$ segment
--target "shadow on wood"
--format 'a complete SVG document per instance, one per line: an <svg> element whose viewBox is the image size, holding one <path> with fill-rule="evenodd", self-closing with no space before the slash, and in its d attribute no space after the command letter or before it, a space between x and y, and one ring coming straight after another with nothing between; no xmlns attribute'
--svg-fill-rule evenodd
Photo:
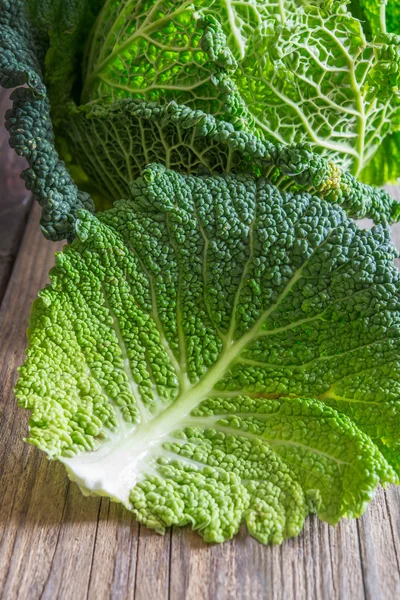
<svg viewBox="0 0 400 600"><path fill-rule="evenodd" d="M25 189L24 182L20 179L20 175L27 165L26 161L10 150L8 142L8 133L5 129L3 122L5 112L11 105L9 98L10 91L0 88L0 117L1 121L0 130L0 219L1 225L0 248L0 303L4 294L6 287L24 230L31 205L32 205L31 194Z"/></svg>

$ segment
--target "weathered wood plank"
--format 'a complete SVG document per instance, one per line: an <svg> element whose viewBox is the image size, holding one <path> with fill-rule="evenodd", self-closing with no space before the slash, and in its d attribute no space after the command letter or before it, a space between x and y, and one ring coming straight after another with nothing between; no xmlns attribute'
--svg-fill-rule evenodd
<svg viewBox="0 0 400 600"><path fill-rule="evenodd" d="M100 512L98 522L88 594L88 600L97 600L101 598L111 598L115 600L132 600L135 595L136 570L139 534L139 527L132 514L120 505L111 502L104 498L101 502ZM98 577L101 572L103 577Z"/></svg>
<svg viewBox="0 0 400 600"><path fill-rule="evenodd" d="M149 600L149 598L155 598L158 600L169 600L170 573L171 533L169 530L163 537L156 533L140 525L140 533L137 560L137 570L134 600Z"/></svg>
<svg viewBox="0 0 400 600"><path fill-rule="evenodd" d="M1 226L0 245L0 303L4 294L11 271L26 223L32 201L30 193L25 190L24 184L19 175L26 166L26 162L10 150L8 143L8 134L4 126L4 114L11 105L9 98L10 91L0 88L0 222Z"/></svg>
<svg viewBox="0 0 400 600"><path fill-rule="evenodd" d="M22 243L22 249L13 271L0 313L0 394L2 401L2 412L0 442L0 471L2 495L0 506L0 587L5 598L16 598L18 590L31 589L31 594L39 593L40 579L45 576L46 568L51 562L52 546L58 535L65 497L66 478L60 465L52 464L22 441L27 431L27 414L16 408L12 390L16 377L16 368L22 361L26 342L25 333L30 307L38 290L47 281L47 273L53 261L53 252L57 247L45 241L38 227L38 210L31 218Z"/></svg>
<svg viewBox="0 0 400 600"><path fill-rule="evenodd" d="M257 596L257 578L251 577L251 572L246 569L246 563L239 565L237 559L242 547L244 561L246 557L245 545L252 542L242 530L236 538L222 545L206 545L201 539L198 534L187 529L174 528L172 538L170 582L170 597L176 600L196 600L200 598L206 600L218 598L218 600L235 600L241 598L245 600L252 594L252 598L270 597L265 589L265 596ZM257 565L257 553L251 553L252 569ZM251 586L243 585L244 580L254 579ZM258 574L262 578L262 569Z"/></svg>
<svg viewBox="0 0 400 600"><path fill-rule="evenodd" d="M400 487L390 486L385 493L385 498L387 509L388 517L392 534L393 543L396 559L397 570L400 572Z"/></svg>
<svg viewBox="0 0 400 600"><path fill-rule="evenodd" d="M384 600L389 600L400 597L400 575L398 559L398 549L400 540L398 532L394 532L384 490L379 487L373 505L357 523L358 528L362 561L364 587L367 600L374 600L378 598ZM396 512L400 510L398 504Z"/></svg>
<svg viewBox="0 0 400 600"><path fill-rule="evenodd" d="M272 600L300 600L341 599L362 600L364 596L361 560L356 521L342 521L335 529L315 518L309 518L303 533L297 538L287 541L281 546L263 546L249 536L244 525L238 536L224 545L206 546L196 533L178 529L174 530L172 541L171 568L171 597L175 600L195 600L199 598L207 600L249 600L265 598Z"/></svg>

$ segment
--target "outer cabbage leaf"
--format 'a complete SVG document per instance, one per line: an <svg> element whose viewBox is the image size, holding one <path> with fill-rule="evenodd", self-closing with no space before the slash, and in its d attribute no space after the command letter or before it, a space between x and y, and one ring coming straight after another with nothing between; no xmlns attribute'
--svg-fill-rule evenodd
<svg viewBox="0 0 400 600"><path fill-rule="evenodd" d="M71 100L75 91L76 82L80 79L80 71L84 44L104 0L42 0L26 0L29 10L29 29L40 33L41 37L46 40L44 65L45 81L52 107L52 115L53 121L63 118L66 106Z"/></svg>
<svg viewBox="0 0 400 600"><path fill-rule="evenodd" d="M234 77L243 99L256 124L268 139L286 143L309 143L315 151L329 157L338 165L357 176L368 163L385 137L393 131L399 116L400 37L382 34L367 42L360 23L340 3L328 8L310 7L298 10L292 19L280 27L275 20L265 21L253 35L246 55Z"/></svg>
<svg viewBox="0 0 400 600"><path fill-rule="evenodd" d="M11 88L25 84L38 94L43 95L45 90L42 80L42 74L41 67L45 52L45 42L39 36L35 35L30 25L24 0L1 0L0 9L0 86L7 88Z"/></svg>
<svg viewBox="0 0 400 600"><path fill-rule="evenodd" d="M0 85L9 89L27 84L27 88L19 88L12 93L13 107L6 115L6 126L10 133L10 144L18 154L26 158L29 166L21 175L25 182L27 188L33 192L34 197L42 207L41 227L45 236L54 240L74 238L74 225L77 211L84 207L94 211L94 204L89 195L78 190L64 164L59 157L54 145L54 136L50 114L50 107L42 72L47 46L46 36L31 26L25 1L21 0L1 0L0 13Z"/></svg>
<svg viewBox="0 0 400 600"><path fill-rule="evenodd" d="M330 523L362 514L378 483L396 482L399 469L400 315L400 276L392 261L396 255L388 229L359 230L340 208L305 194L283 193L263 180L251 176L187 177L154 164L131 187L131 199L116 202L114 208L95 217L82 210L77 226L78 238L57 255L49 286L42 291L33 308L28 334L29 346L15 391L21 406L32 410L29 441L66 465L69 475L87 493L96 493L124 503L144 523L162 533L166 526L191 524L208 541L222 541L233 536L243 520L257 540L276 543L299 533L310 510Z"/></svg>

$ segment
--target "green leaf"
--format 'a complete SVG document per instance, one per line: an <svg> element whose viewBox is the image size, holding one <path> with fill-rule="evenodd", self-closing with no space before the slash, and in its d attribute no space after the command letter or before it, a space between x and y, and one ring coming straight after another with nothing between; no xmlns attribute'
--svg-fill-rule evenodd
<svg viewBox="0 0 400 600"><path fill-rule="evenodd" d="M288 20L291 20L299 8L307 6L329 6L336 2L342 4L346 3L342 0L254 0L251 2L235 2L231 0L214 0L209 8L206 12L217 18L221 24L227 38L227 43L238 60L245 56L247 46L253 35L255 29L272 16L283 24Z"/></svg>
<svg viewBox="0 0 400 600"><path fill-rule="evenodd" d="M80 80L80 71L84 44L104 0L27 0L26 3L29 7L30 29L37 32L46 40L45 69L45 81L52 107L52 113L53 123L63 118L66 106L74 95L76 83Z"/></svg>
<svg viewBox="0 0 400 600"><path fill-rule="evenodd" d="M151 162L159 162L170 168L189 173L205 172L251 171L256 175L266 175L274 182L278 181L285 189L295 185L314 189L339 188L340 176L326 160L312 154L307 147L285 147L261 140L252 134L242 131L236 131L233 125L216 119L210 115L172 102L165 106L154 103L148 103L138 100L120 100L108 107L97 104L76 108L72 114L65 131L74 156L80 156L80 161L92 181L97 181L112 199L119 199L128 195L131 182L140 175L143 168Z"/></svg>
<svg viewBox="0 0 400 600"><path fill-rule="evenodd" d="M11 88L22 85L26 85L38 95L45 95L45 89L42 79L42 73L41 69L46 45L43 39L36 35L30 25L24 0L2 0L0 15L0 86L7 88Z"/></svg>
<svg viewBox="0 0 400 600"><path fill-rule="evenodd" d="M191 100L189 91L167 89L157 103L145 102L148 90L144 80L142 98L119 100L104 106L105 98L77 108L72 99L80 85L76 67L82 52L82 42L91 21L102 0L72 0L66 4L58 0L30 1L31 17L27 13L25 0L10 3L4 0L0 17L0 84L9 87L27 84L29 89L15 92L13 109L6 116L6 125L10 133L10 144L29 164L22 176L42 208L42 229L49 239L74 239L76 213L83 207L94 211L93 196L99 206L127 195L129 184L149 162L156 161L185 172L249 172L265 176L282 190L307 190L343 205L349 215L359 218L369 216L377 222L395 221L400 217L397 204L387 193L360 184L334 162L314 154L308 144L281 145L261 139L258 129L248 130L254 124L229 70L234 68L235 60L227 48L224 35L218 22L209 15L198 20L191 5L157 2L149 12L152 36L157 40L167 26L172 34L183 15L188 18L187 26L193 34L189 44L200 42L193 50L203 67L194 69L189 56L188 78L204 72L203 68L210 68L209 89L204 98L199 95L200 85ZM107 2L95 26L87 54L104 32L101 25L113 28L116 6ZM394 46L382 43L382 48L389 55L386 71L377 69L374 73L372 89L384 88L393 75L390 59ZM161 57L179 84L186 77L182 65L175 71L177 54L161 51ZM131 14L136 29L126 41L129 47L133 36L135 44L143 37L143 24L135 21L135 11ZM378 137L388 132L393 123L384 118L373 134ZM179 96L189 93L184 105L177 105L173 99L175 93ZM189 107L204 104L207 112ZM165 18L156 13L163 6L166 11ZM68 169L59 157L57 149L68 163ZM112 8L108 21L103 15ZM144 52L155 45L153 39ZM181 42L185 35L179 31ZM107 36L101 43L109 43Z"/></svg>
<svg viewBox="0 0 400 600"><path fill-rule="evenodd" d="M166 526L191 524L208 541L222 541L233 536L244 519L252 535L261 541L278 543L299 533L310 510L330 523L362 514L378 483L396 482L399 469L400 316L400 276L392 261L397 254L391 243L389 229L359 230L340 208L306 194L282 193L275 187L251 176L187 177L153 164L131 187L131 199L116 202L114 208L95 217L82 210L77 228L79 238L57 255L50 286L43 290L33 309L28 333L29 347L15 392L21 405L32 411L29 441L65 464L70 477L87 493L106 495L125 504L144 523L162 533Z"/></svg>
<svg viewBox="0 0 400 600"><path fill-rule="evenodd" d="M0 85L9 88L26 85L26 88L17 88L12 94L13 108L6 113L6 126L10 135L10 144L17 154L25 158L29 166L21 174L27 188L32 191L34 197L42 208L41 227L45 236L52 240L73 239L76 214L82 207L94 211L94 203L87 193L80 191L74 183L64 163L60 160L55 147L54 135L50 113L50 106L46 88L44 84L42 71L48 46L47 37L40 29L31 27L26 4L23 0L3 0L0 13Z"/></svg>
<svg viewBox="0 0 400 600"><path fill-rule="evenodd" d="M291 20L281 27L274 20L266 21L255 31L246 55L234 77L244 102L258 127L268 139L286 143L308 143L317 152L330 157L336 164L357 176L377 150L382 141L392 130L399 113L399 88L400 38L383 34L367 42L360 23L340 4L327 8L310 7L298 10Z"/></svg>
<svg viewBox="0 0 400 600"><path fill-rule="evenodd" d="M387 32L400 35L400 7L397 0L350 0L350 9L353 14L362 21L365 32L370 35L374 35L381 32Z"/></svg>
<svg viewBox="0 0 400 600"><path fill-rule="evenodd" d="M400 113L400 37L381 33L368 42L360 22L347 9L347 3L340 0L236 3L218 1L197 5L169 0L152 0L149 6L138 2L132 10L132 0L125 0L117 7L107 2L97 20L89 46L83 101L110 105L120 98L139 98L164 104L173 101L207 113L219 120L233 123L236 129L251 131L256 135L281 144L307 144L341 168L358 176L377 151L383 140L395 130Z"/></svg>
<svg viewBox="0 0 400 600"><path fill-rule="evenodd" d="M196 10L207 4L207 0L198 1L195 8L191 1L161 0L142 1L124 0L117 7L107 1L96 22L88 52L84 72L85 81L82 97L83 103L99 99L107 105L120 98L144 98L149 101L166 102L171 100L201 109L215 116L229 113L231 103L236 103L238 112L245 110L240 101L240 97L227 75L238 66L228 47L221 26L212 16L202 20Z"/></svg>
<svg viewBox="0 0 400 600"><path fill-rule="evenodd" d="M397 132L385 138L374 156L369 162L360 175L360 180L368 184L381 185L388 183L397 183L400 173L400 133Z"/></svg>

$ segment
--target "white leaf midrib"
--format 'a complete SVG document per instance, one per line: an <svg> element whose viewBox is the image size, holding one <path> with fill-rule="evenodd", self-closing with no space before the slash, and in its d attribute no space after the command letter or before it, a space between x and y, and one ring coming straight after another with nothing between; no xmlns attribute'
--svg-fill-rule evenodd
<svg viewBox="0 0 400 600"><path fill-rule="evenodd" d="M184 390L172 404L150 421L146 420L129 435L120 436L115 434L95 451L68 458L59 457L66 467L71 479L77 482L83 490L101 495L107 495L129 505L129 490L132 489L140 476L141 466L152 449L180 423L211 391L246 345L250 342L263 323L287 295L302 275L303 270L311 257L296 271L276 300L259 318L248 332L225 349L208 373L196 384Z"/></svg>

